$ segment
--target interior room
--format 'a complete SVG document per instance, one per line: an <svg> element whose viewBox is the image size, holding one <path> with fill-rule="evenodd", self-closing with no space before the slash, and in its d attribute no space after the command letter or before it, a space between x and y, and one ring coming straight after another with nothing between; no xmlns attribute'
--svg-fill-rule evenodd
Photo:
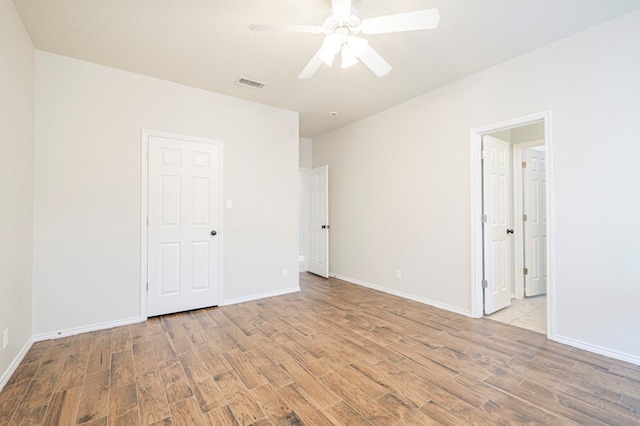
<svg viewBox="0 0 640 426"><path fill-rule="evenodd" d="M0 0L0 424L256 424L523 424L632 424L640 422L640 223L640 143L640 0L585 2L581 0L405 0L394 2L367 0L258 1Z"/></svg>

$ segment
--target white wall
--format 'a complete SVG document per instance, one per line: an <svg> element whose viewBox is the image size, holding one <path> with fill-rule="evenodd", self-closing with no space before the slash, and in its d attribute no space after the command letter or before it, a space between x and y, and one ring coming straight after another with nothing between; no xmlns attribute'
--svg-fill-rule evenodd
<svg viewBox="0 0 640 426"><path fill-rule="evenodd" d="M299 140L299 168L312 168L312 139L308 138L302 138L302 136Z"/></svg>
<svg viewBox="0 0 640 426"><path fill-rule="evenodd" d="M33 222L33 170L34 79L35 50L11 0L0 0L0 390L8 378L9 371L31 338ZM2 350L4 329L9 329L9 346Z"/></svg>
<svg viewBox="0 0 640 426"><path fill-rule="evenodd" d="M640 362L640 181L640 136L640 12L634 12L490 69L313 140L313 165L328 164L331 170L331 266L334 273L464 311L470 312L470 129L549 109L553 111L555 144L555 212L557 339ZM394 269L402 269L402 280L394 279Z"/></svg>
<svg viewBox="0 0 640 426"><path fill-rule="evenodd" d="M140 314L140 195L141 170L140 143L142 129L220 140L224 143L224 198L233 198L233 208L223 210L223 303L298 289L298 275L294 273L282 279L282 269L297 270L298 242L298 113L283 110L48 53L38 51L36 57L34 307L34 334L39 335L117 321L135 320Z"/></svg>
<svg viewBox="0 0 640 426"><path fill-rule="evenodd" d="M306 207L305 176L305 172L301 170L299 174L299 252L300 258L304 257L306 249L306 237L305 233L306 223L305 219L306 215L305 211ZM308 169L312 168L312 138L299 138L299 168L304 169Z"/></svg>

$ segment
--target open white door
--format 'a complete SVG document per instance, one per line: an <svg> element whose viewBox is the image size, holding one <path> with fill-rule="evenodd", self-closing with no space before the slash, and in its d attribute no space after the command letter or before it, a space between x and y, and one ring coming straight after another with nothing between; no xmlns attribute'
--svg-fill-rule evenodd
<svg viewBox="0 0 640 426"><path fill-rule="evenodd" d="M526 216L524 223L525 255L525 267L527 272L525 276L525 296L529 297L546 293L546 201L546 163L545 152L541 150L525 149L526 165L523 170L524 180L524 212Z"/></svg>
<svg viewBox="0 0 640 426"><path fill-rule="evenodd" d="M510 305L511 297L511 243L510 239L513 231L509 226L510 222L511 197L510 184L510 144L497 138L486 135L483 138L483 216L484 288L484 314L490 314Z"/></svg>
<svg viewBox="0 0 640 426"><path fill-rule="evenodd" d="M148 194L148 315L152 316L218 305L219 292L219 239L217 235L219 222L219 180L220 154L218 145L166 137L149 136Z"/></svg>
<svg viewBox="0 0 640 426"><path fill-rule="evenodd" d="M328 166L325 165L311 170L308 173L306 193L307 199L307 218L306 227L307 237L306 241L307 245L305 268L308 271L326 278L329 276L329 226L328 222L329 212L328 195L329 197L328 178Z"/></svg>

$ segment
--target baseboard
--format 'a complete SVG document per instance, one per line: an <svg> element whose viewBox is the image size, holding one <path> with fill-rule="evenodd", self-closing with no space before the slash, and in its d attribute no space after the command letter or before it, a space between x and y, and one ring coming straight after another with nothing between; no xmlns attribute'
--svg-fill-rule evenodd
<svg viewBox="0 0 640 426"><path fill-rule="evenodd" d="M588 343L574 339L556 335L553 340L573 347L602 355L622 361L631 363L640 366L640 357L617 351Z"/></svg>
<svg viewBox="0 0 640 426"><path fill-rule="evenodd" d="M226 306L241 303L262 299L271 297L284 295L300 291L300 286L276 291L271 292L267 292L249 296L237 298L226 300L219 304L219 306Z"/></svg>
<svg viewBox="0 0 640 426"><path fill-rule="evenodd" d="M33 338L30 338L25 344L21 350L17 355L4 373L0 377L0 393L4 388L7 383L22 361L34 342Z"/></svg>
<svg viewBox="0 0 640 426"><path fill-rule="evenodd" d="M330 276L348 282L375 290L390 294L441 309L469 317L473 317L470 311L465 310L428 299L422 298L414 295L391 289L352 278L339 275L330 272Z"/></svg>
<svg viewBox="0 0 640 426"><path fill-rule="evenodd" d="M125 319L95 324L91 325L68 329L56 332L45 333L33 336L32 340L35 342L66 337L78 334L102 330L136 323L145 321L143 318L137 317L134 317Z"/></svg>

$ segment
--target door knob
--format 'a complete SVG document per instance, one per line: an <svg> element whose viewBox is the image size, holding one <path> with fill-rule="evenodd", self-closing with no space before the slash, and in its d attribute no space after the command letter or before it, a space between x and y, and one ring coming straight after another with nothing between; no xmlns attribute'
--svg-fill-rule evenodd
<svg viewBox="0 0 640 426"><path fill-rule="evenodd" d="M217 235L217 231L216 230L212 230L211 233L212 237L213 236Z"/></svg>
<svg viewBox="0 0 640 426"><path fill-rule="evenodd" d="M513 234L514 232L514 230L512 229L507 229L507 234Z"/></svg>

